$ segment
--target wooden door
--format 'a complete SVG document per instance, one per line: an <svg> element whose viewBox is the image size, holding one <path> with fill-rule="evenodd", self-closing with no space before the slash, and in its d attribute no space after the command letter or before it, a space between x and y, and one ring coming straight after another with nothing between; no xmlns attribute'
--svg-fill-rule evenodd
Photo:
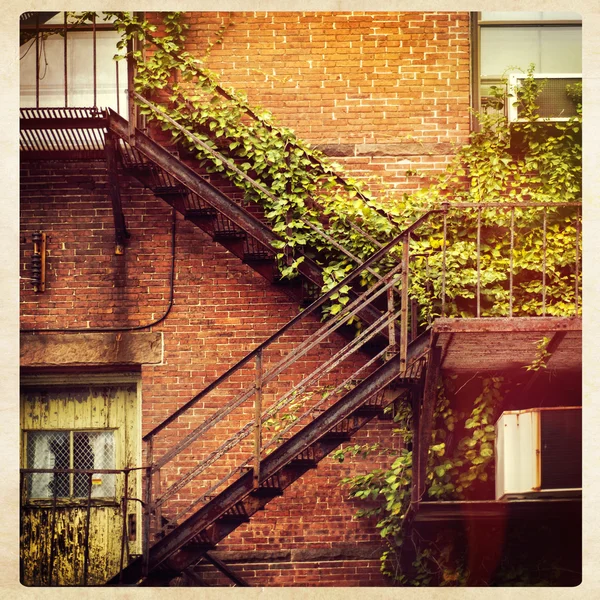
<svg viewBox="0 0 600 600"><path fill-rule="evenodd" d="M25 470L22 474L21 548L22 584L31 586L62 585L100 585L119 571L121 562L126 565L131 555L140 553L141 534L140 497L140 470L124 471L140 466L140 442L138 386L135 381L118 383L62 384L31 383L23 385L21 396L22 464ZM124 502L124 492L127 487L127 498Z"/></svg>

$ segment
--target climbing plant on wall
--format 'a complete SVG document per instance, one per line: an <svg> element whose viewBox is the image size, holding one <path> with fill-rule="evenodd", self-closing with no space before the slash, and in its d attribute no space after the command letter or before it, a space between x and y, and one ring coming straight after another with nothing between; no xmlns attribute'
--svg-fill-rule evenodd
<svg viewBox="0 0 600 600"><path fill-rule="evenodd" d="M221 86L218 77L207 66L210 48L234 25L224 24L204 54L186 51L187 24L184 13L165 13L160 26L129 13L111 13L122 35L121 48L136 40L138 47L129 51L136 64L135 91L159 107L156 111L140 100L140 111L170 134L173 141L194 154L203 169L226 177L243 191L244 202L260 204L281 241L275 242L280 271L283 277L293 277L305 256L317 261L323 270L326 291L342 279L357 265L348 254L363 261L377 249L375 242L385 243L429 208L466 203L486 208L464 208L448 213L445 237L441 218L433 218L411 239L411 296L419 303L421 323L440 315L443 292L448 316L472 316L475 311L475 294L479 288L481 316L507 316L511 298L514 316L542 314L554 315L575 313L576 248L579 235L576 210L561 204L579 199L581 190L581 145L579 141L580 115L552 127L537 121L535 99L542 84L530 76L516 94L525 121L509 125L502 113L480 114L481 128L457 153L445 172L413 193L392 196L384 203L371 196L363 181L344 175L342 168L298 137L289 127L279 126L269 111L251 105L245 92ZM558 204L535 210L517 208L513 212L497 205L528 203ZM378 263L374 270L385 274L400 258L392 254ZM327 310L337 312L347 300L346 295L340 293ZM516 242L511 246L508 230L513 218ZM361 282L368 287L374 274L366 272ZM503 90L498 89L497 103L504 102ZM509 270L513 273L512 291L509 284ZM479 243L477 239L477 221L481 226ZM328 239L316 230L326 230Z"/></svg>
<svg viewBox="0 0 600 600"><path fill-rule="evenodd" d="M478 288L482 316L529 315L572 315L578 311L575 295L580 286L578 209L568 205L581 196L581 89L575 85L569 92L578 105L578 114L564 122L549 124L539 119L536 100L544 83L529 76L518 90L496 89L495 104L519 102L522 121L510 124L501 110L478 115L480 126L467 144L459 148L446 171L414 192L380 202L370 194L362 181L344 175L340 167L299 138L290 128L278 125L270 112L252 105L244 92L220 86L219 79L207 66L208 51L198 57L186 49L187 22L183 13L166 13L160 26L130 13L111 13L123 37L120 45L136 63L135 91L158 107L157 111L140 99L140 111L170 134L173 141L190 151L206 171L226 177L243 191L244 202L260 204L280 241L275 244L282 276L292 278L305 256L316 260L324 271L325 291L344 278L356 265L339 247L363 261L377 249L375 241L386 242L428 209L466 205L449 213L445 222L433 218L411 238L411 297L419 303L422 323L441 314L442 298L449 316L474 316ZM415 552L408 572L401 553L412 533L407 527L412 471L410 408L403 404L395 414L396 434L404 440L401 451L356 447L335 454L340 461L347 455L379 450L393 455L389 467L345 480L352 497L367 503L358 516L374 516L389 549L382 555L382 569L400 583L457 585L467 581L466 567L442 539L435 546L413 542ZM465 415L454 411L448 398L453 381L446 381L440 389L427 468L427 494L434 498L465 498L489 482L489 468L493 461L493 427L505 384L499 376L480 379L479 392ZM376 266L380 273L387 272L399 257L391 255ZM348 298L340 293L328 307L331 312L339 311ZM526 203L542 203L543 207L528 210ZM367 286L372 275L365 273L362 283ZM330 239L314 230L325 229ZM225 25L216 37L227 35Z"/></svg>

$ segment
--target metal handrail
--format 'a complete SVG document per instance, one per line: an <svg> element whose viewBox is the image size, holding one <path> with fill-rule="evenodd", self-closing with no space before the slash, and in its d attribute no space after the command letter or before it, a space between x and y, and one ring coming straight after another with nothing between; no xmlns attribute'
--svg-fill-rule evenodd
<svg viewBox="0 0 600 600"><path fill-rule="evenodd" d="M198 401L254 358L259 352L264 350L277 340L292 327L322 306L336 293L352 282L365 270L387 254L389 250L397 245L409 234L417 228L433 214L444 213L448 208L443 208L430 210L405 229L397 236L376 252L359 267L354 270L344 279L316 300L248 354L210 384L150 431L143 437L143 441L148 441L182 414L194 406Z"/></svg>
<svg viewBox="0 0 600 600"><path fill-rule="evenodd" d="M145 498L148 505L146 516L146 530L150 530L152 513L158 521L165 502L190 483L196 480L198 476L249 435L253 429L257 432L254 465L254 478L256 487L260 484L261 425L272 415L291 403L295 395L319 380L366 343L396 320L402 313L405 317L408 303L408 245L410 234L433 214L446 212L446 207L429 211L373 255L362 265L263 343L144 437L147 444L148 467ZM262 386L303 356L309 350L340 327L349 317L358 313L386 291L391 289L402 281L402 310L394 313L393 304L387 308L393 311L383 315L364 330L361 334L285 394L266 411L260 410ZM330 319L315 333L293 350L267 373L262 373L262 355L264 350L277 340L295 324L306 318L333 295L351 282L399 243L403 244L403 265L398 265L349 305L345 307ZM249 361L256 358L258 384L240 393L206 420L157 460L153 459L154 437L167 426L202 398L215 389ZM211 427L219 423L231 412L256 394L255 407L256 417L189 470L161 493L161 469L193 443ZM240 467L235 467L220 483L226 481L234 474L239 472ZM185 514L198 503L197 499L178 514ZM400 339L407 343L408 339L404 336ZM405 368L401 358L400 369ZM401 277L394 278L401 271Z"/></svg>
<svg viewBox="0 0 600 600"><path fill-rule="evenodd" d="M304 356L308 351L342 326L347 319L355 315L398 282L391 278L400 270L400 266L393 270L381 281L382 287L373 286L366 291L353 302L348 305L292 351L268 371L262 375L262 384L267 383L271 381L289 366ZM187 447L211 426L226 416L246 400L254 394L254 389L250 388L236 396L229 402L218 410L213 416L193 430L187 436L152 465L153 472L160 468L181 451Z"/></svg>
<svg viewBox="0 0 600 600"><path fill-rule="evenodd" d="M153 112L160 115L160 119L165 120L175 127L195 144L201 147L207 152L216 158L241 177L257 190L271 199L272 201L277 202L278 200L265 186L250 177L244 172L238 168L236 164L208 145L196 135L184 127L171 117L159 106L153 103L138 93L134 91L132 97L144 104ZM360 266L362 261L345 248L323 230L301 216L298 220L307 226ZM376 240L361 228L349 220L348 224L353 229L380 248L384 245ZM377 278L380 278L378 274L372 270L368 269L371 274Z"/></svg>
<svg viewBox="0 0 600 600"><path fill-rule="evenodd" d="M312 347L338 328L349 316L357 312L394 284L378 289L378 284L365 292L354 302L328 322L268 372L262 375L263 384L270 381L305 353L305 349ZM177 445L172 448L158 460L152 464L151 473L155 473L163 466L193 442L210 427L219 422L233 410L251 397L257 391L253 387L239 394L189 434ZM155 502L155 506L163 504L169 496L178 491L250 433L254 422L249 422L230 438L172 486ZM214 389L248 361L261 355L263 351L290 327L311 312L309 307L268 340L258 347L196 397L195 402ZM477 284L477 315L480 316L481 308L480 298L481 294L481 233L482 225L481 212L487 207L484 205L466 206L463 202L461 208L477 208ZM330 296L347 284L350 278L355 277L386 251L382 249L370 258L362 269L358 269L324 296L311 305L313 308L322 304ZM446 218L448 207L434 211L430 211L387 245L389 246L407 239L409 234L426 220L434 212L442 212ZM293 388L265 413L260 416L263 422L277 411L285 406L297 388ZM514 239L514 208L524 208L543 209L546 214L547 208L536 203L497 207L511 210L511 239ZM299 385L315 380L331 360L305 378ZM169 423L192 406L189 403L176 414L171 415ZM164 422L144 438L149 439L168 424ZM374 325L384 324L377 331L391 321L383 319ZM544 247L546 243L547 228L543 227ZM511 265L510 286L512 297L512 267ZM447 241L444 233L443 246L445 250ZM573 202L560 205L574 206ZM393 271L384 276L389 279ZM402 289L407 289L407 285L403 283ZM545 276L543 276L543 285L545 289ZM512 301L510 311L512 315ZM545 265L543 269L545 275Z"/></svg>
<svg viewBox="0 0 600 600"><path fill-rule="evenodd" d="M261 414L260 419L261 424L291 403L294 398L294 394L301 393L312 383L331 371L338 364L373 338L376 334L387 326L389 321L399 318L400 310L392 316L383 315L380 320L371 325L355 340L341 350L317 370L312 372L298 384L291 389L273 406L268 410ZM221 457L249 435L256 421L248 421L239 431L224 442L205 459L183 476L167 490L163 494L162 496L154 501L154 506L159 507L170 497L184 487L213 464ZM248 398L257 391L252 388Z"/></svg>

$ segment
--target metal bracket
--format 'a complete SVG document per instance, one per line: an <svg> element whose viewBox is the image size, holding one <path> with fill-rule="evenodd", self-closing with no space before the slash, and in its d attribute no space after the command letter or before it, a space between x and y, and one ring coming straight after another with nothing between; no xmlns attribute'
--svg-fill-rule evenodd
<svg viewBox="0 0 600 600"><path fill-rule="evenodd" d="M44 292L45 290L46 276L46 245L47 237L46 233L40 232L32 233L33 250L32 259L32 277L34 284L34 292Z"/></svg>
<svg viewBox="0 0 600 600"><path fill-rule="evenodd" d="M113 212L115 232L115 255L123 255L125 246L130 235L126 229L122 207L119 182L117 168L117 163L115 143L115 136L108 130L105 135L105 145L104 149L105 153L108 174L109 190Z"/></svg>

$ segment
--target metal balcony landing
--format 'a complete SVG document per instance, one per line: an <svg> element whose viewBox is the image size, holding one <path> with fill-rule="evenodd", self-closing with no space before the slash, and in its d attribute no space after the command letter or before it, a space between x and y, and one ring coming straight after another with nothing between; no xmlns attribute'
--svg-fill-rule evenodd
<svg viewBox="0 0 600 600"><path fill-rule="evenodd" d="M21 159L36 160L81 160L98 159L103 160L105 156L105 137L108 126L107 113L101 109L93 107L85 108L20 108L20 136L19 143Z"/></svg>
<svg viewBox="0 0 600 600"><path fill-rule="evenodd" d="M448 372L521 370L535 360L538 354L537 343L544 338L550 340L546 349L550 354L546 362L548 369L563 371L572 371L581 369L582 353L582 317L523 317L503 318L438 319L431 325L436 345L442 349L441 369Z"/></svg>

